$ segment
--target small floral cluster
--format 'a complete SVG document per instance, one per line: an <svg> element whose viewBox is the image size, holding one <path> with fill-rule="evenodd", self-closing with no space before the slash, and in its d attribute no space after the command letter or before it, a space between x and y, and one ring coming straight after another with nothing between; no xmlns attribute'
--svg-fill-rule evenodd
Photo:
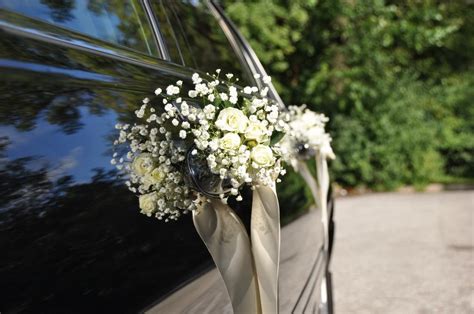
<svg viewBox="0 0 474 314"><path fill-rule="evenodd" d="M325 130L325 126L329 119L323 114L319 114L306 108L306 104L301 106L290 106L285 118L288 124L288 129L284 138L281 144L283 153L287 162L293 162L300 159L306 159L312 156L318 151L326 157L333 159L335 156L330 145L331 139L330 135Z"/></svg>
<svg viewBox="0 0 474 314"><path fill-rule="evenodd" d="M122 157L118 157L118 152L114 153L111 163L119 169L125 169L130 176L126 184L132 192L139 194L139 205L142 213L148 216L155 215L158 219L175 220L184 213L195 208L196 204L190 196L192 191L185 185L179 165L185 159L185 149L179 142L171 141L172 133L148 123L139 125L117 124L116 128L121 131L119 137L114 143L116 145L128 143L130 150ZM136 113L137 117L142 117L148 105L148 99L145 99L141 108ZM156 119L153 108L148 108L150 115L146 122Z"/></svg>
<svg viewBox="0 0 474 314"><path fill-rule="evenodd" d="M149 99L144 99L143 104L135 113L142 123L133 125L125 124L116 126L120 131L119 137L115 142L116 146L127 143L130 149L125 156L119 157L116 152L112 161L119 169L124 168L130 175L130 179L127 183L131 191L138 194L141 212L150 216L154 214L158 219L175 220L183 213L196 209L198 203L202 201L202 195L189 183L183 170L189 154L202 159L207 166L207 170L219 179L228 182L228 189L217 194L225 204L229 195L235 196L237 201L243 200L240 194L241 187L246 184L253 186L272 184L280 174L285 174L279 162L281 152L277 142L287 128L286 123L282 120L279 106L267 97L268 87L260 88L247 86L240 93L234 84L238 81L232 74L226 74L224 78L220 78L220 69L207 80L196 73L192 76L193 88L184 94L183 82L179 81L163 90L159 87L154 93L162 99L159 108L151 105ZM270 81L270 77L263 77L262 82L267 85ZM199 107L192 104L199 103Z"/></svg>

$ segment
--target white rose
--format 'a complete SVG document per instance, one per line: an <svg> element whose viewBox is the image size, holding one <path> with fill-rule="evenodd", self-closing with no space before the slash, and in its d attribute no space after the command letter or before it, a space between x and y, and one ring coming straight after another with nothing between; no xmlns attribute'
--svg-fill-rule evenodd
<svg viewBox="0 0 474 314"><path fill-rule="evenodd" d="M273 153L270 147L265 145L257 145L252 149L251 154L251 159L258 165L262 167L267 167L273 165L275 162L275 157L274 159Z"/></svg>
<svg viewBox="0 0 474 314"><path fill-rule="evenodd" d="M145 175L142 180L145 189L147 189L152 185L153 185L161 183L166 176L168 172L164 172L163 169L157 168L152 171L152 172Z"/></svg>
<svg viewBox="0 0 474 314"><path fill-rule="evenodd" d="M154 163L151 157L151 154L145 153L143 153L136 157L135 158L132 163L132 169L135 174L140 176L144 176L146 174L150 173L153 169L153 165Z"/></svg>
<svg viewBox="0 0 474 314"><path fill-rule="evenodd" d="M266 140L267 138L267 134L265 126L262 123L258 122L250 122L245 132L245 138L251 140L255 140L260 143Z"/></svg>
<svg viewBox="0 0 474 314"><path fill-rule="evenodd" d="M226 131L234 132L243 133L247 127L248 123L248 119L246 115L240 110L235 108L230 107L224 109L220 112L216 121L216 126L220 129Z"/></svg>
<svg viewBox="0 0 474 314"><path fill-rule="evenodd" d="M157 168L155 168L149 175L150 178L154 185L155 184L162 182L164 178L165 178L167 174L163 169Z"/></svg>
<svg viewBox="0 0 474 314"><path fill-rule="evenodd" d="M241 143L241 139L239 135L235 133L226 133L220 140L219 144L220 148L224 149L225 150L233 150L239 148Z"/></svg>
<svg viewBox="0 0 474 314"><path fill-rule="evenodd" d="M155 210L157 206L157 202L158 198L156 193L154 192L152 193L141 195L139 197L139 206L143 213L145 214L150 217Z"/></svg>

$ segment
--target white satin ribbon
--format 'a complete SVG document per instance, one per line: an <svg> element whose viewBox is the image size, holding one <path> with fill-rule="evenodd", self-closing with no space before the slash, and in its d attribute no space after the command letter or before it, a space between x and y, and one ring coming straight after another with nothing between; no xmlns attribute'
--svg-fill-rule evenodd
<svg viewBox="0 0 474 314"><path fill-rule="evenodd" d="M321 209L321 219L323 227L324 237L324 248L327 252L329 244L329 238L328 227L329 221L327 205L327 201L329 189L329 184L330 182L328 169L327 158L334 159L334 154L326 154L319 151L315 155L316 167L316 180L310 171L305 161L298 161L294 166L296 171L298 171L309 187L317 207Z"/></svg>
<svg viewBox="0 0 474 314"><path fill-rule="evenodd" d="M267 314L278 313L278 281L280 250L280 215L279 204L275 188L275 182L270 186L260 186L255 188L253 195L251 221L251 238L252 248L257 274L262 313Z"/></svg>
<svg viewBox="0 0 474 314"><path fill-rule="evenodd" d="M196 229L211 255L222 277L231 301L234 314L262 313L259 297L256 275L249 238L245 228L240 219L230 207L224 204L219 200L212 199L210 203L205 201L203 206L193 213L193 221Z"/></svg>
<svg viewBox="0 0 474 314"><path fill-rule="evenodd" d="M300 174L303 178L310 189L311 192L315 203L316 207L320 208L321 206L320 194L317 181L316 181L314 177L311 173L305 161L298 161L295 165L294 167L296 171L300 173Z"/></svg>
<svg viewBox="0 0 474 314"><path fill-rule="evenodd" d="M317 180L319 184L319 200L321 211L321 218L323 226L324 234L324 249L327 253L329 246L329 236L328 227L329 221L327 205L327 199L329 188L329 175L327 162L327 158L322 153L318 152L315 157L316 163Z"/></svg>

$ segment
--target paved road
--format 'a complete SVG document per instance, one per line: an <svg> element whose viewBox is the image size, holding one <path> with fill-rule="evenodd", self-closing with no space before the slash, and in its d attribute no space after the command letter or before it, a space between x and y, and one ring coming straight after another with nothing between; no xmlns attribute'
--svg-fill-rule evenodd
<svg viewBox="0 0 474 314"><path fill-rule="evenodd" d="M375 194L337 199L335 217L337 226L333 260L331 266L334 276L335 309L337 314L356 313L474 313L474 190L473 191L452 192L409 194Z"/></svg>

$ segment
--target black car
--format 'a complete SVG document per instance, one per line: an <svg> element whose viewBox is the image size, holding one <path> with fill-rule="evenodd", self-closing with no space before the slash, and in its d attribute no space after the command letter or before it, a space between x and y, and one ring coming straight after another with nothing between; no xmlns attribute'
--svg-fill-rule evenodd
<svg viewBox="0 0 474 314"><path fill-rule="evenodd" d="M253 74L265 75L265 71L251 48L216 3L196 0L170 1L144 0L0 0L0 251L0 313L124 313L148 311L152 313L222 313L231 311L229 299L210 257L194 228L190 216L171 223L163 223L139 214L136 198L119 179L110 160L116 123L131 120L142 99L156 88L181 80L189 82L192 74L210 72L217 68L239 75L242 86L255 83ZM303 209L305 195L302 190L298 195L286 195L281 205L282 227L279 288L281 313L331 312L331 279L328 267L332 243L333 224L331 220L329 252L324 252L321 212ZM250 202L246 200L236 211L248 226ZM270 96L282 104L277 92L272 86ZM332 211L332 199L328 207Z"/></svg>

